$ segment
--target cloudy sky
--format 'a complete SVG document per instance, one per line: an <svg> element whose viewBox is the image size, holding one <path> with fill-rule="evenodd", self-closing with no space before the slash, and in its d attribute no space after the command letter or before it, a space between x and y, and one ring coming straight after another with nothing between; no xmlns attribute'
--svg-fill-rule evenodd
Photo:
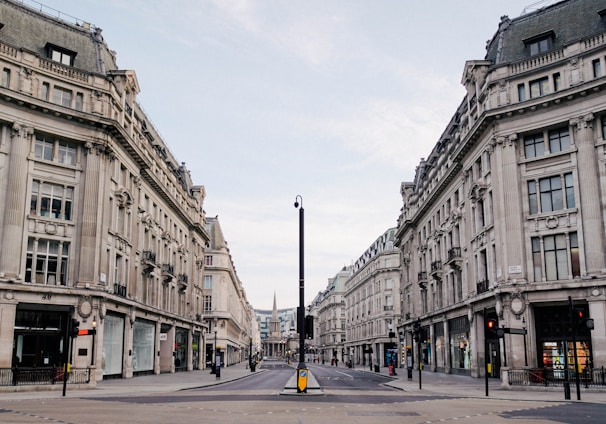
<svg viewBox="0 0 606 424"><path fill-rule="evenodd" d="M137 98L179 162L185 162L196 185L205 185L207 196L204 207L208 216L218 216L238 273L251 304L257 309L271 309L275 291L279 308L298 306L299 253L298 212L293 205L296 195L302 195L305 214L305 301L306 305L344 265L352 264L386 229L395 226L401 205L400 182L412 181L419 159L428 155L465 93L460 83L465 60L484 59L486 43L496 32L501 16L518 17L527 6L534 8L547 4L530 0L437 0L431 1L385 0L42 0L44 11L71 21L76 18L102 28L105 41L116 54L119 68L135 70L142 91Z"/></svg>

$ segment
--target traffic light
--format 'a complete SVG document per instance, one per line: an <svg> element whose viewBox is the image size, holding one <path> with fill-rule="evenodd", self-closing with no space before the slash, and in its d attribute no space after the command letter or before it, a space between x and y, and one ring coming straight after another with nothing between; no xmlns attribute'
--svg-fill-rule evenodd
<svg viewBox="0 0 606 424"><path fill-rule="evenodd" d="M308 339L313 339L314 337L314 319L313 315L309 315L305 316L305 337Z"/></svg>
<svg viewBox="0 0 606 424"><path fill-rule="evenodd" d="M498 337L497 331L498 329L497 320L495 319L489 319L485 321L485 328L486 336L489 336Z"/></svg>
<svg viewBox="0 0 606 424"><path fill-rule="evenodd" d="M79 328L80 322L77 320L72 318L71 320L70 329L69 333L72 338L78 337L79 332Z"/></svg>
<svg viewBox="0 0 606 424"><path fill-rule="evenodd" d="M594 329L594 320L590 318L586 317L584 309L580 308L576 308L573 312L573 319L575 326L576 324L577 331L585 331Z"/></svg>

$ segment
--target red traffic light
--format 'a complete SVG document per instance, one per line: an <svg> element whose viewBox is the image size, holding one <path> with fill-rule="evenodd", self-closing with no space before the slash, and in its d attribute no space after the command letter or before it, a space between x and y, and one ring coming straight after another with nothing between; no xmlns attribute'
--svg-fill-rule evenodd
<svg viewBox="0 0 606 424"><path fill-rule="evenodd" d="M495 319L489 319L488 321L487 319L486 325L487 329L494 331L497 327L497 323Z"/></svg>

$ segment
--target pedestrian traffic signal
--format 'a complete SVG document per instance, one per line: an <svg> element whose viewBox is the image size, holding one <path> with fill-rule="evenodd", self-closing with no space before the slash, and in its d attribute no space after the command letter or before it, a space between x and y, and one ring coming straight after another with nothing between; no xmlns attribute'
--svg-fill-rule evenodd
<svg viewBox="0 0 606 424"><path fill-rule="evenodd" d="M74 338L78 336L79 332L79 328L80 322L77 320L72 318L71 320L70 329L69 334L70 332L70 336Z"/></svg>

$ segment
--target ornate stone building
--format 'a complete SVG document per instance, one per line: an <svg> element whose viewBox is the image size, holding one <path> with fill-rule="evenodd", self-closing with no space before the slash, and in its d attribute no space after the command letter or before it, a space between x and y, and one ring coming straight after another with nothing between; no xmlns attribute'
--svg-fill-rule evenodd
<svg viewBox="0 0 606 424"><path fill-rule="evenodd" d="M60 367L66 357L76 370L91 370L91 382L106 377L190 370L203 366L203 292L205 249L209 241L203 208L205 188L193 184L185 166L174 157L136 100L140 89L135 72L118 68L114 54L103 40L100 29L85 23L74 24L58 20L15 1L0 0L0 247L0 368L29 368ZM78 320L80 329L96 329L96 334L77 337L68 356L70 319Z"/></svg>
<svg viewBox="0 0 606 424"><path fill-rule="evenodd" d="M347 358L354 365L373 366L388 366L391 362L398 363L398 341L396 330L400 316L400 304L399 300L401 263L399 249L394 246L396 228L391 228L379 237L354 263L351 275L345 283L344 290L345 311L346 325L345 323L346 336L344 345Z"/></svg>
<svg viewBox="0 0 606 424"><path fill-rule="evenodd" d="M403 254L402 293L401 304L404 320L399 330L406 335L406 345L412 345L412 325L418 321L428 336L420 340L422 360L431 370L480 376L488 368L492 376L499 376L500 367L536 367L562 371L566 362L573 370L573 352L578 354L578 370L606 365L606 262L605 258L606 138L606 5L600 0L566 0L514 19L503 17L483 59L466 61L462 82L468 92L427 159L421 161L413 181L401 184L403 203L395 242ZM595 330L579 329L573 344L568 300L594 319ZM527 335L507 334L501 339L485 331L484 321L495 318L499 327L527 331Z"/></svg>
<svg viewBox="0 0 606 424"><path fill-rule="evenodd" d="M213 351L215 347L223 363L228 366L244 361L249 357L253 333L253 322L256 327L256 321L254 311L247 300L245 291L237 274L230 251L217 217L207 217L206 229L211 239L205 253L205 263L204 282L202 294L204 320L207 324L209 335L206 345L206 359L207 363L211 360Z"/></svg>

